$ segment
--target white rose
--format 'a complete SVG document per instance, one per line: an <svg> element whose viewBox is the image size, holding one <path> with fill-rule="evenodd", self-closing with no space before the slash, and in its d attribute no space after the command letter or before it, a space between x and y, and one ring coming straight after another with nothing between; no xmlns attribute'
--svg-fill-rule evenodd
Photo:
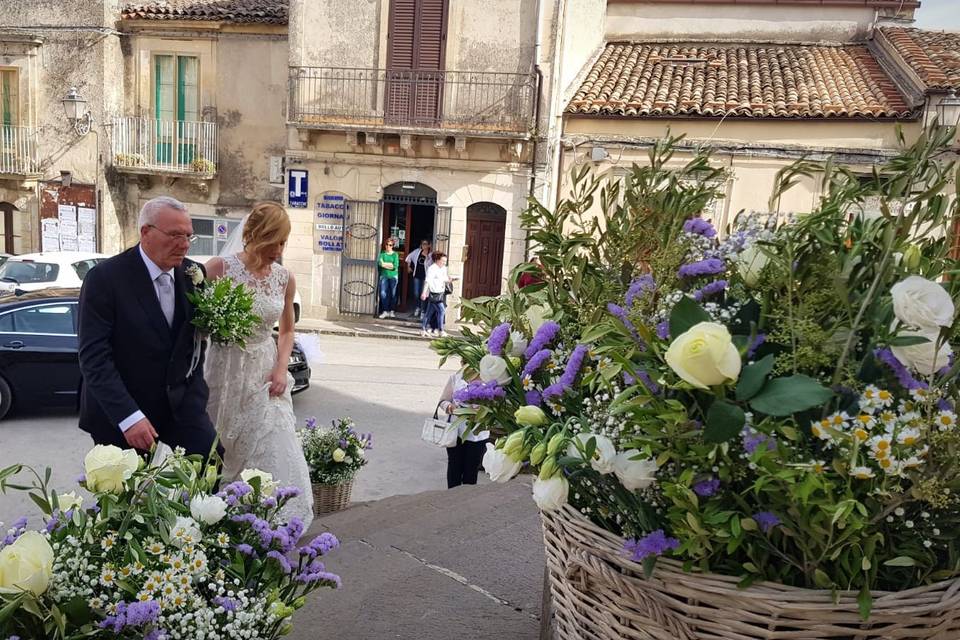
<svg viewBox="0 0 960 640"><path fill-rule="evenodd" d="M501 357L487 354L483 357L479 364L479 374L482 381L486 382L495 381L500 385L504 385L511 381L512 377L507 368L507 362Z"/></svg>
<svg viewBox="0 0 960 640"><path fill-rule="evenodd" d="M225 517L227 508L227 504L224 500L217 496L207 495L197 495L192 498L190 502L190 512L194 520L204 524L211 525L215 524Z"/></svg>
<svg viewBox="0 0 960 640"><path fill-rule="evenodd" d="M904 365L923 375L930 375L949 365L949 359L953 352L949 344L945 342L940 346L939 351L936 347L939 337L939 330L933 329L929 330L899 332L899 336L917 336L927 338L928 342L907 346L890 346L891 350L894 356Z"/></svg>
<svg viewBox="0 0 960 640"><path fill-rule="evenodd" d="M116 493L124 490L124 483L131 478L134 472L139 468L140 459L135 450L130 449L124 450L112 445L95 445L84 458L84 465L87 488L93 492L109 492Z"/></svg>
<svg viewBox="0 0 960 640"><path fill-rule="evenodd" d="M482 460L483 467L492 481L500 483L505 483L518 473L521 467L521 462L513 460L502 451L496 449L493 444L487 442L486 451Z"/></svg>
<svg viewBox="0 0 960 640"><path fill-rule="evenodd" d="M623 486L630 491L635 491L639 489L645 489L656 481L657 462L652 459L634 459L641 453L636 449L631 449L617 454L614 461L614 471Z"/></svg>
<svg viewBox="0 0 960 640"><path fill-rule="evenodd" d="M737 267L741 277L748 287L756 287L759 282L760 276L763 270L770 261L769 257L758 244L754 243L743 250L740 254L737 260Z"/></svg>
<svg viewBox="0 0 960 640"><path fill-rule="evenodd" d="M201 541L202 535L197 524L192 518L180 516L178 516L170 532L171 544L179 548L189 544L194 544Z"/></svg>
<svg viewBox="0 0 960 640"><path fill-rule="evenodd" d="M546 320L547 315L551 313L550 309L542 305L532 305L526 310L525 315L530 325L532 331L535 333Z"/></svg>
<svg viewBox="0 0 960 640"><path fill-rule="evenodd" d="M47 539L41 534L35 531L26 531L16 541L0 550L0 592L28 591L39 596L47 590L51 578L54 553Z"/></svg>
<svg viewBox="0 0 960 640"><path fill-rule="evenodd" d="M72 491L67 493L59 494L57 496L60 511L65 512L82 507L83 497L81 496L77 496L76 492Z"/></svg>
<svg viewBox="0 0 960 640"><path fill-rule="evenodd" d="M738 378L741 368L741 357L727 328L719 323L711 322L701 322L691 328L673 341L665 354L666 363L683 379L698 388L706 389Z"/></svg>
<svg viewBox="0 0 960 640"><path fill-rule="evenodd" d="M346 458L346 454L344 450L340 448L336 448L332 454L332 459L338 463L343 462Z"/></svg>
<svg viewBox="0 0 960 640"><path fill-rule="evenodd" d="M591 438L595 439L595 449L593 457L590 461L591 467L599 473L604 474L608 474L614 472L614 459L616 455L616 451L613 442L605 436L591 433L581 433L576 436L576 440L580 442L581 447L579 449L576 443L572 442L568 445L567 454L570 457L582 457L580 449L586 447Z"/></svg>
<svg viewBox="0 0 960 640"><path fill-rule="evenodd" d="M895 316L903 324L923 330L951 326L955 313L955 306L948 292L939 284L918 276L910 276L891 287L891 293Z"/></svg>
<svg viewBox="0 0 960 640"><path fill-rule="evenodd" d="M277 484L274 480L272 474L258 469L246 469L240 472L240 479L249 484L253 478L260 478L260 486L261 494L267 496L271 495L277 486Z"/></svg>
<svg viewBox="0 0 960 640"><path fill-rule="evenodd" d="M569 490L569 482L561 475L556 475L546 480L542 480L538 478L534 480L532 490L533 498L539 508L543 511L552 511L560 508L567 503Z"/></svg>
<svg viewBox="0 0 960 640"><path fill-rule="evenodd" d="M513 357L519 357L523 355L528 345L528 340L522 332L518 331L512 331L510 335L510 340L511 346L509 355Z"/></svg>
<svg viewBox="0 0 960 640"><path fill-rule="evenodd" d="M190 278L193 285L197 286L204 281L204 275L201 269L196 265L192 265L185 271Z"/></svg>

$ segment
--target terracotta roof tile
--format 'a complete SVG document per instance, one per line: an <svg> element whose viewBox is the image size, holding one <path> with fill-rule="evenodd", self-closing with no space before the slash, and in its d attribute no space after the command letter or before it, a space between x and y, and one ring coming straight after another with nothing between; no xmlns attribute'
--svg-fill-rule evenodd
<svg viewBox="0 0 960 640"><path fill-rule="evenodd" d="M960 32L927 31L913 28L893 27L885 27L880 30L896 48L906 63L917 73L928 89L947 89L960 90Z"/></svg>
<svg viewBox="0 0 960 640"><path fill-rule="evenodd" d="M245 23L288 24L288 0L156 0L145 2L129 2L124 5L121 16L125 19L172 20L194 20Z"/></svg>
<svg viewBox="0 0 960 640"><path fill-rule="evenodd" d="M608 43L567 108L567 113L636 117L707 116L734 116L764 118L902 118L912 116L913 112L893 82L882 69L864 45L699 44Z"/></svg>

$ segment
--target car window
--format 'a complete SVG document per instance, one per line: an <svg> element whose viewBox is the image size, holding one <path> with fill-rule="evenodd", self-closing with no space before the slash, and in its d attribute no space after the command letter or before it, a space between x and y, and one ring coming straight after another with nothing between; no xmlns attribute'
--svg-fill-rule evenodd
<svg viewBox="0 0 960 640"><path fill-rule="evenodd" d="M20 333L35 333L61 335L74 335L73 304L52 304L19 309L8 314L13 318L13 331Z"/></svg>
<svg viewBox="0 0 960 640"><path fill-rule="evenodd" d="M13 313L8 313L0 316L0 332L13 332L14 328L13 321Z"/></svg>
<svg viewBox="0 0 960 640"><path fill-rule="evenodd" d="M51 263L35 262L27 262L16 260L9 260L0 266L0 279L4 279L22 284L52 282L56 280L59 270L59 266Z"/></svg>
<svg viewBox="0 0 960 640"><path fill-rule="evenodd" d="M72 266L78 277L82 281L90 270L101 261L97 259L88 259L73 264Z"/></svg>

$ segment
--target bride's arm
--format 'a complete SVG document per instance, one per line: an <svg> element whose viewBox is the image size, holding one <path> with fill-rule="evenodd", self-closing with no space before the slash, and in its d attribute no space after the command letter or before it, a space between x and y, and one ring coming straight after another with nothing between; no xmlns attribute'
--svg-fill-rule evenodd
<svg viewBox="0 0 960 640"><path fill-rule="evenodd" d="M279 323L279 331L277 349L277 360L271 373L270 382L270 394L276 396L283 394L287 386L288 365L294 342L294 299L296 288L294 275L290 271L285 293L284 306Z"/></svg>
<svg viewBox="0 0 960 640"><path fill-rule="evenodd" d="M211 280L215 280L223 276L225 272L225 263L223 259L219 257L214 257L207 261L204 266L206 273L207 279Z"/></svg>

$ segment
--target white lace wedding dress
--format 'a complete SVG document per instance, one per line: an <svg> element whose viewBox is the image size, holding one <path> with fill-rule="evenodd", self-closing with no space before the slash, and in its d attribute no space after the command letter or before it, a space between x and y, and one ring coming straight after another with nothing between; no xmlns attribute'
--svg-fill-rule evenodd
<svg viewBox="0 0 960 640"><path fill-rule="evenodd" d="M284 514L287 518L298 516L308 528L312 519L312 494L308 468L296 432L297 419L293 409L291 391L294 381L288 372L288 384L284 395L270 398L268 377L277 359L277 348L272 332L282 313L289 274L283 266L273 263L269 274L261 279L253 276L234 253L225 258L225 276L250 288L254 293L254 311L261 319L261 323L243 347L212 344L207 355L204 374L210 390L208 413L218 431L224 450L224 481L229 482L238 478L241 471L247 468L255 468L271 473L279 486L296 486L302 493L288 503Z"/></svg>

